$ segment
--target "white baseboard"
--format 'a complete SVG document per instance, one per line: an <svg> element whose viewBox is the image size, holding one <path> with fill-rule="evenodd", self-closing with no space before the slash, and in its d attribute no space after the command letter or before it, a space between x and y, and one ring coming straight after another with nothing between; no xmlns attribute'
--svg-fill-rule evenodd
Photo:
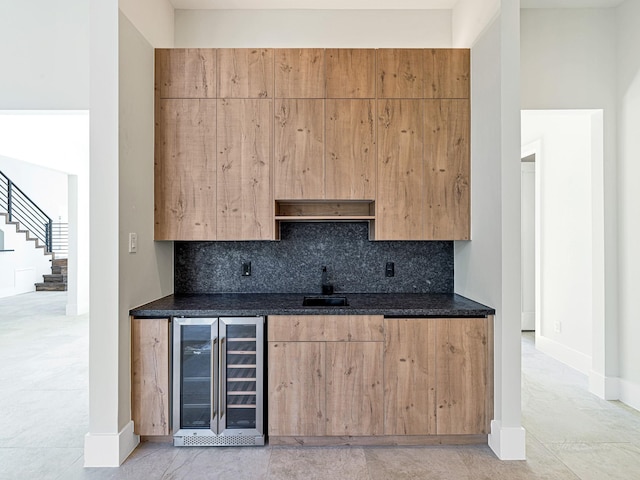
<svg viewBox="0 0 640 480"><path fill-rule="evenodd" d="M640 386L639 384L622 379L618 379L619 389L619 400L633 408L640 411Z"/></svg>
<svg viewBox="0 0 640 480"><path fill-rule="evenodd" d="M526 433L524 427L502 427L501 422L496 420L492 420L491 425L491 432L488 438L488 442L489 446L500 460L526 460Z"/></svg>
<svg viewBox="0 0 640 480"><path fill-rule="evenodd" d="M84 450L84 467L119 467L124 461L133 451L140 442L139 436L134 434L132 420L117 434L97 434L87 433L85 437Z"/></svg>
<svg viewBox="0 0 640 480"><path fill-rule="evenodd" d="M616 377L606 377L597 372L590 370L589 373L589 391L600 398L607 400L618 400L620 397L620 380Z"/></svg>
<svg viewBox="0 0 640 480"><path fill-rule="evenodd" d="M577 370L586 375L590 374L592 363L592 358L587 355L541 335L536 335L535 343L536 349L537 349L555 359Z"/></svg>

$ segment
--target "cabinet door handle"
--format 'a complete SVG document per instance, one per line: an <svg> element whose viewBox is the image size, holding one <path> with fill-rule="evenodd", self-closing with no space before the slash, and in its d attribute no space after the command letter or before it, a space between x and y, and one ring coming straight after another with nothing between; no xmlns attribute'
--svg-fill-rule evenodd
<svg viewBox="0 0 640 480"><path fill-rule="evenodd" d="M220 395L220 416L221 420L225 414L226 398L226 358L227 344L225 341L225 337L220 338L220 368L219 372Z"/></svg>
<svg viewBox="0 0 640 480"><path fill-rule="evenodd" d="M218 412L219 408L218 399L218 364L219 360L218 353L218 339L216 335L211 341L212 342L211 371L211 403L212 401L211 429L216 433L218 433L218 419L219 415Z"/></svg>

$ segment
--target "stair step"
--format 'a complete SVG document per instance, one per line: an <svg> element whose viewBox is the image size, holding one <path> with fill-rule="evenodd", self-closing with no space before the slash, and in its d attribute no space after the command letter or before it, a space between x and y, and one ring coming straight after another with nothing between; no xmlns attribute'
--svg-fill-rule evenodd
<svg viewBox="0 0 640 480"><path fill-rule="evenodd" d="M35 283L36 291L67 291L67 284L59 282L47 282L43 283Z"/></svg>
<svg viewBox="0 0 640 480"><path fill-rule="evenodd" d="M43 277L45 283L67 283L67 275L59 274L44 274Z"/></svg>
<svg viewBox="0 0 640 480"><path fill-rule="evenodd" d="M67 268L65 267L59 267L53 266L52 269L52 273L55 274L60 274L67 275Z"/></svg>
<svg viewBox="0 0 640 480"><path fill-rule="evenodd" d="M52 262L52 266L57 267L67 267L68 259L66 258L61 258L57 259L53 259Z"/></svg>

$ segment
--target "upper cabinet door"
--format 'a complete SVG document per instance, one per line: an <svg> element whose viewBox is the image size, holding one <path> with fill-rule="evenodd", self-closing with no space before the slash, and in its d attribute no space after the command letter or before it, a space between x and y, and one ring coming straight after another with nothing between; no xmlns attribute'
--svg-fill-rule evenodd
<svg viewBox="0 0 640 480"><path fill-rule="evenodd" d="M178 99L162 99L157 102L156 121L155 169L155 240L216 240L216 177L216 100Z"/></svg>
<svg viewBox="0 0 640 480"><path fill-rule="evenodd" d="M376 240L423 240L423 206L422 185L424 177L423 168L424 100L414 99L391 99L378 101L378 158L375 236Z"/></svg>
<svg viewBox="0 0 640 480"><path fill-rule="evenodd" d="M156 89L160 98L216 98L217 94L216 87L216 49L156 49Z"/></svg>
<svg viewBox="0 0 640 480"><path fill-rule="evenodd" d="M270 240L274 239L273 205L270 180L272 143L272 100L266 99L218 99L217 117L217 240Z"/></svg>
<svg viewBox="0 0 640 480"><path fill-rule="evenodd" d="M425 73L425 98L470 98L470 49L427 49L425 52L424 75Z"/></svg>
<svg viewBox="0 0 640 480"><path fill-rule="evenodd" d="M322 199L324 195L324 100L316 99L277 99L275 105L275 128L274 177L274 192L276 200L285 199Z"/></svg>
<svg viewBox="0 0 640 480"><path fill-rule="evenodd" d="M325 79L324 49L275 49L275 92L276 98L325 98Z"/></svg>
<svg viewBox="0 0 640 480"><path fill-rule="evenodd" d="M270 49L218 49L219 98L273 98L274 51Z"/></svg>
<svg viewBox="0 0 640 480"><path fill-rule="evenodd" d="M359 200L374 200L376 185L376 141L375 100L333 100L326 100L326 134L325 173L326 199L344 200L348 199Z"/></svg>
<svg viewBox="0 0 640 480"><path fill-rule="evenodd" d="M376 72L375 68L376 54L374 49L327 49L325 53L326 63L326 98L375 98L375 80Z"/></svg>
<svg viewBox="0 0 640 480"><path fill-rule="evenodd" d="M424 94L424 71L423 67L424 59L424 49L377 49L377 98L423 98Z"/></svg>
<svg viewBox="0 0 640 480"><path fill-rule="evenodd" d="M470 123L469 100L453 100L425 100L425 178L424 182L425 196L425 240L470 240Z"/></svg>

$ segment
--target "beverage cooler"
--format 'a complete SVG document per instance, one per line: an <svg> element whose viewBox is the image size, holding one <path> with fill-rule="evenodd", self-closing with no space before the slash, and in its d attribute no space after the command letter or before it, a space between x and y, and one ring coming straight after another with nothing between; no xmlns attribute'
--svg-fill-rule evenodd
<svg viewBox="0 0 640 480"><path fill-rule="evenodd" d="M263 395L264 329L264 317L222 317L218 318L173 318L173 421L175 446L219 446L264 445L264 399Z"/></svg>

